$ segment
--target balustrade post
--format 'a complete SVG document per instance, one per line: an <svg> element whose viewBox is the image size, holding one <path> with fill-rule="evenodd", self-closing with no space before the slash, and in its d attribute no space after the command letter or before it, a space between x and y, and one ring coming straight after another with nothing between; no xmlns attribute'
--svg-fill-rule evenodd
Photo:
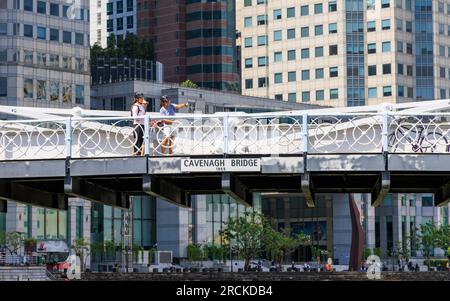
<svg viewBox="0 0 450 301"><path fill-rule="evenodd" d="M228 131L229 129L229 125L228 114L225 114L223 117L223 151L224 155L228 154L229 150L229 143L228 138L229 140L229 135Z"/></svg>
<svg viewBox="0 0 450 301"><path fill-rule="evenodd" d="M71 158L72 156L72 137L73 133L72 128L72 118L70 117L69 116L66 120L65 139L65 146L66 158Z"/></svg>
<svg viewBox="0 0 450 301"><path fill-rule="evenodd" d="M148 113L145 115L144 124L144 137L143 135L144 141L144 152L145 156L149 156L150 152L150 116Z"/></svg>
<svg viewBox="0 0 450 301"><path fill-rule="evenodd" d="M383 121L382 128L382 138L383 152L386 153L388 152L388 146L389 148L388 141L388 130L389 126L388 121L389 117L389 113L386 109L383 113L383 118L382 123Z"/></svg>
<svg viewBox="0 0 450 301"><path fill-rule="evenodd" d="M307 113L303 113L302 116L302 126L303 144L303 152L305 155L308 151L308 145L309 141L308 129L308 115Z"/></svg>

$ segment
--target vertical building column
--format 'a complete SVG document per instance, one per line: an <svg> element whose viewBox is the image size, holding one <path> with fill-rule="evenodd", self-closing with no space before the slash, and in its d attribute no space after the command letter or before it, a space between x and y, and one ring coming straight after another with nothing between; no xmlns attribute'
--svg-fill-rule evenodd
<svg viewBox="0 0 450 301"><path fill-rule="evenodd" d="M442 222L441 207L438 207L434 206L433 209L433 222L437 228L438 227L442 224ZM446 255L445 254L446 250L447 251L446 249L444 253L444 250L438 248L434 248L434 255L438 257Z"/></svg>
<svg viewBox="0 0 450 301"><path fill-rule="evenodd" d="M385 210L386 208L381 207L380 210L380 242L381 256L383 257L387 257L387 228Z"/></svg>
<svg viewBox="0 0 450 301"><path fill-rule="evenodd" d="M7 201L6 227L6 232L18 232L23 233L24 231L24 213L26 206L27 205L25 205L10 201Z"/></svg>
<svg viewBox="0 0 450 301"><path fill-rule="evenodd" d="M365 220L364 218L365 239L365 247L373 250L374 249L376 244L375 237L375 209L371 204L371 195L365 194L366 195L361 195L362 201L364 204L364 214Z"/></svg>
<svg viewBox="0 0 450 301"><path fill-rule="evenodd" d="M400 194L395 194L392 201L393 203L392 213L393 233L393 247L398 253L397 244L402 242L402 228L401 215L402 217L401 210L401 205Z"/></svg>
<svg viewBox="0 0 450 301"><path fill-rule="evenodd" d="M420 226L422 222L422 199L420 194L414 194L415 204L415 226L418 230L420 234ZM417 251L416 253L418 258L422 256L422 249L420 245L418 246L417 247Z"/></svg>
<svg viewBox="0 0 450 301"><path fill-rule="evenodd" d="M326 235L327 241L327 250L333 251L333 231L334 230L333 225L333 195L327 195L325 196L326 206L326 219L327 231ZM336 254L333 253L331 257L336 258Z"/></svg>
<svg viewBox="0 0 450 301"><path fill-rule="evenodd" d="M172 250L174 258L183 258L187 257L188 233L188 210L163 200L157 199L156 210L157 238L157 250Z"/></svg>
<svg viewBox="0 0 450 301"><path fill-rule="evenodd" d="M348 265L349 263L351 243L352 231L349 202L348 199L348 194L333 194L333 250L334 258L337 258L339 260L339 264L343 264Z"/></svg>
<svg viewBox="0 0 450 301"><path fill-rule="evenodd" d="M207 231L206 212L207 211L206 204L206 195L198 195L192 198L192 203L193 217L194 229L194 233L195 243L200 243L207 240L207 235L208 235Z"/></svg>

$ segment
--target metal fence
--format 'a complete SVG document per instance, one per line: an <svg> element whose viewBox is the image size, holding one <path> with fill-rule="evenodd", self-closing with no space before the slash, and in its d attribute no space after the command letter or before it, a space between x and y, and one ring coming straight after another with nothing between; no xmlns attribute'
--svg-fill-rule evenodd
<svg viewBox="0 0 450 301"><path fill-rule="evenodd" d="M386 112L382 113L355 113L332 115L288 113L277 113L251 114L240 113L202 114L181 114L165 118L159 115L148 114L144 117L100 117L35 120L16 120L0 121L0 160L105 157L118 157L138 155L158 156L171 155L236 155L243 154L258 155L320 153L380 153L384 151L392 153L448 153L450 149L450 113L429 113L418 115ZM142 140L142 153L139 148L140 136Z"/></svg>

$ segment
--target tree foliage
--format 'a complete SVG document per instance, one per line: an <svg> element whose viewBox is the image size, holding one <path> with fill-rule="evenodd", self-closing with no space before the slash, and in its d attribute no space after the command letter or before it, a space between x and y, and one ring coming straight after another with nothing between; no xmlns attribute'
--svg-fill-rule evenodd
<svg viewBox="0 0 450 301"><path fill-rule="evenodd" d="M125 37L119 36L115 36L112 32L107 39L107 44L106 48L102 48L98 43L94 44L91 48L91 58L95 58L103 56L112 57L126 57L131 58L152 60L155 59L154 47L153 42L145 38L140 38L132 33L127 33Z"/></svg>
<svg viewBox="0 0 450 301"><path fill-rule="evenodd" d="M11 254L9 255L18 255L18 251L19 252L22 239L22 235L18 232L7 232L3 233L0 233L0 247L6 250Z"/></svg>
<svg viewBox="0 0 450 301"><path fill-rule="evenodd" d="M198 88L198 85L192 82L191 80L187 79L180 84L181 87L190 88Z"/></svg>

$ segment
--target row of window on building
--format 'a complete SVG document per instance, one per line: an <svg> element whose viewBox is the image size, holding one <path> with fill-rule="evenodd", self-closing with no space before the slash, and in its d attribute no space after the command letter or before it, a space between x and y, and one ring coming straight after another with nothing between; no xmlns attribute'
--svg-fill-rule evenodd
<svg viewBox="0 0 450 301"><path fill-rule="evenodd" d="M89 9L85 9L81 7L77 6L77 2L75 2L72 5L62 5L56 3L39 0L13 0L13 5L12 9L21 10L25 11L44 15L49 16L57 17L61 17L65 19L70 19L89 22ZM3 3L4 7L0 7L1 8L6 8L6 1L2 0L0 3ZM64 2L69 4L71 2Z"/></svg>
<svg viewBox="0 0 450 301"><path fill-rule="evenodd" d="M120 14L124 13L126 10L126 12L133 12L134 10L134 0L125 0L127 1L121 0L117 0L119 1L114 1L108 2L106 7L107 11L107 15ZM101 7L101 1L97 1L100 3L100 7L99 8ZM127 9L125 10L124 7L125 7ZM125 3L126 7L124 6L124 5Z"/></svg>
<svg viewBox="0 0 450 301"><path fill-rule="evenodd" d="M85 104L85 89L84 85L80 85L56 81L51 81L28 78L23 78L23 91L24 99L31 100L35 99L41 101L59 101L71 103L73 102L73 90L75 90L75 104ZM0 97L7 97L8 95L7 77L0 77Z"/></svg>
<svg viewBox="0 0 450 301"><path fill-rule="evenodd" d="M256 4L256 5L267 4L268 0L244 0L244 7L248 7L253 5ZM333 0L334 1L328 1L327 5L328 7L328 12L333 12L337 11L337 1ZM321 14L323 11L323 4L321 3L316 3L318 4L314 4L314 13L317 14ZM304 16L309 14L309 5L304 5L300 7L301 13L301 15ZM293 16L295 16L295 10L291 10L291 14L294 14Z"/></svg>
<svg viewBox="0 0 450 301"><path fill-rule="evenodd" d="M86 44L89 39L89 35L86 40L84 33L80 33L62 30L55 28L47 28L44 26L34 26L29 24L11 23L5 23L1 22L0 25L0 36L2 35L21 36L29 38L34 38L39 40L43 40L52 41L58 43L62 42L68 44L73 44L83 46Z"/></svg>
<svg viewBox="0 0 450 301"><path fill-rule="evenodd" d="M66 56L62 56L55 54L49 54L42 52L35 52L31 50L26 50L8 49L0 48L0 63L5 62L16 63L20 63L26 65L32 65L38 67L44 67L58 69L64 69L60 71L74 71L78 73L86 72L87 60L82 58Z"/></svg>
<svg viewBox="0 0 450 301"><path fill-rule="evenodd" d="M114 31L115 30L119 31L124 29L124 18L122 17L118 17L120 18L112 19L108 19L107 22L107 31L110 32ZM126 19L126 29L133 29L134 27L134 17L132 16L127 16ZM115 29L114 27L115 24Z"/></svg>

